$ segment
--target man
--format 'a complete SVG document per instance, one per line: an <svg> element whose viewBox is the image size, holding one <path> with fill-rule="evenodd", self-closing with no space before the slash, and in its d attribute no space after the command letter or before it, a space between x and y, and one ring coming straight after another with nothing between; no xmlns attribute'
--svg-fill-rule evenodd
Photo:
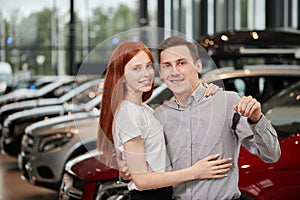
<svg viewBox="0 0 300 200"><path fill-rule="evenodd" d="M158 58L160 63L159 72L161 78L174 94L175 98L165 103L155 110L155 115L163 126L165 135L168 153L174 170L178 170L190 166L197 161L207 155L218 154L224 158L231 157L233 166L227 177L222 179L191 181L174 186L173 199L192 199L196 200L201 199L215 200L228 199L238 199L241 194L238 188L238 165L237 163L241 144L252 153L258 155L264 162L276 162L280 156L280 148L277 137L277 133L262 113L260 103L250 96L240 98L236 92L220 91L213 95L203 99L203 94L205 89L199 82L198 74L202 68L202 64L198 56L198 52L196 46L181 37L173 36L162 42L158 48ZM242 116L239 121L235 132L231 129L233 116L235 112L239 112Z"/></svg>
<svg viewBox="0 0 300 200"><path fill-rule="evenodd" d="M260 103L250 96L239 97L237 93L228 91L219 91L215 94L204 98L205 88L200 82L198 76L202 69L202 64L196 46L183 38L178 36L173 36L163 41L158 48L158 58L160 63L159 72L161 78L174 94L175 98L168 101L156 109L154 114L163 126L166 142L168 154L170 158L173 170L179 170L190 166L205 156L215 154L219 154L221 158L232 158L232 168L226 177L221 179L210 179L191 181L173 186L173 199L196 200L217 200L238 199L241 194L238 187L238 159L240 148L242 144L247 150L256 155L266 162L276 162L279 158L281 153L276 131L261 112L261 107ZM235 132L232 128L233 122L233 116L237 112L243 116L239 119ZM119 165L124 177L128 176L128 167Z"/></svg>

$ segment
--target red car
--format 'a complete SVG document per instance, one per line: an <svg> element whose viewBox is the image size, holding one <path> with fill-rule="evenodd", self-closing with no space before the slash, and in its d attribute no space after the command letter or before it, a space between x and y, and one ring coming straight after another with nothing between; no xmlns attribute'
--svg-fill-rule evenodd
<svg viewBox="0 0 300 200"><path fill-rule="evenodd" d="M300 199L300 161L299 157L300 153L300 82L297 83L283 90L262 105L263 111L269 120L270 119L278 134L282 153L279 161L275 163L265 163L255 156L251 154L242 147L240 152L239 163L239 168L240 176L239 187L242 194L242 199L248 200L252 199L263 200L286 200ZM128 192L126 186L118 181L118 171L107 167L97 160L98 153L88 153L75 159L67 164L65 175L65 181L61 188L61 199L79 199L90 200L95 199L99 200L110 199L128 199Z"/></svg>
<svg viewBox="0 0 300 200"><path fill-rule="evenodd" d="M126 184L119 182L119 174L118 170L109 167L100 162L101 152L94 150L80 156L68 162L66 166L66 171L60 191L59 197L62 199L74 200L76 199L89 200L96 199L101 200L108 199L126 199L125 196L129 197L128 196L129 192L128 192Z"/></svg>
<svg viewBox="0 0 300 200"><path fill-rule="evenodd" d="M255 156L251 154L242 147L241 150L239 160L239 173L240 171L239 187L242 192L254 199L267 200L285 199L292 200L300 199L300 151L300 81L290 87L285 89L269 100L263 105L263 110L268 119L270 119L278 134L281 148L281 156L278 162L274 163L265 163Z"/></svg>

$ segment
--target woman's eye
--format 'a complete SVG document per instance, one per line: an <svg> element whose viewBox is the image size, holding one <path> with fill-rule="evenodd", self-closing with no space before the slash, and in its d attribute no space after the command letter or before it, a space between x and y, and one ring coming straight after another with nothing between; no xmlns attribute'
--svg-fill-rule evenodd
<svg viewBox="0 0 300 200"><path fill-rule="evenodd" d="M164 64L163 63L162 68L166 69L170 67L170 65L168 64Z"/></svg>
<svg viewBox="0 0 300 200"><path fill-rule="evenodd" d="M142 66L137 66L132 69L135 71L140 71L141 67Z"/></svg>
<svg viewBox="0 0 300 200"><path fill-rule="evenodd" d="M146 68L154 68L154 65L152 64L148 64L147 63Z"/></svg>

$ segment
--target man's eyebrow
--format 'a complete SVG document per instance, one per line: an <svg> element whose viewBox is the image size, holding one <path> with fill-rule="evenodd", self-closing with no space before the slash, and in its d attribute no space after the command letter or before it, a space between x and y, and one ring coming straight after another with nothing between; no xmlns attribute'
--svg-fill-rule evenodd
<svg viewBox="0 0 300 200"><path fill-rule="evenodd" d="M187 61L187 59L185 58L179 58L181 59L177 59L176 62L183 61Z"/></svg>
<svg viewBox="0 0 300 200"><path fill-rule="evenodd" d="M144 65L153 64L153 63L154 62L150 61L145 64L138 63L131 66L132 67L140 67Z"/></svg>
<svg viewBox="0 0 300 200"><path fill-rule="evenodd" d="M187 58L182 57L182 58L175 59L170 61L163 62L160 64L168 64L172 62L186 61L187 61Z"/></svg>

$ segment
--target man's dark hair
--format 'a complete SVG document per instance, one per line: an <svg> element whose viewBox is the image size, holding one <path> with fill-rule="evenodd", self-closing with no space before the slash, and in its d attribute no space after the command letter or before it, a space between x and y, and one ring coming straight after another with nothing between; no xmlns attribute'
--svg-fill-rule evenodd
<svg viewBox="0 0 300 200"><path fill-rule="evenodd" d="M160 62L160 56L161 52L168 48L176 46L183 45L187 46L194 61L195 63L198 59L199 61L199 55L197 47L194 43L190 42L189 42L184 38L180 36L172 36L168 38L167 39L160 43L157 49L158 58L159 64Z"/></svg>

